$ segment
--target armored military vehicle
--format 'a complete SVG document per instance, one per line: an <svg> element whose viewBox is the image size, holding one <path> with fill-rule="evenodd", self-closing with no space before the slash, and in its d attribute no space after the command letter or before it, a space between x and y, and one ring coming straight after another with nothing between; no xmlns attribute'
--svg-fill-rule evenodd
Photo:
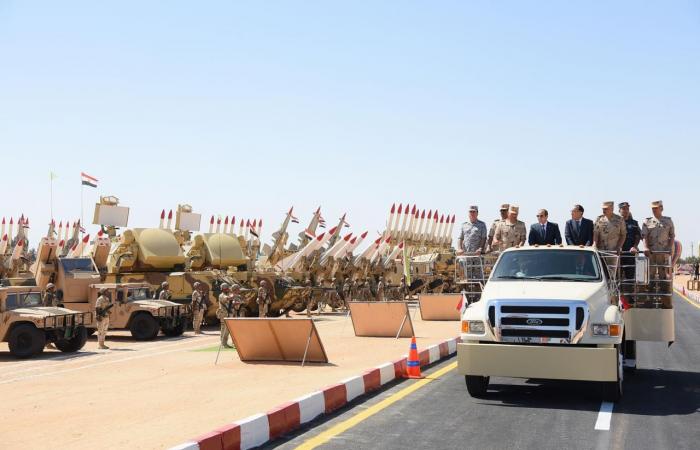
<svg viewBox="0 0 700 450"><path fill-rule="evenodd" d="M42 307L42 291L37 287L25 287L13 286L0 288L0 341L8 342L10 351L13 356L20 358L27 358L40 354L44 349L47 343L53 343L62 352L75 352L81 349L85 344L87 337L86 327L92 326L92 314L88 312L80 312L60 307Z"/></svg>

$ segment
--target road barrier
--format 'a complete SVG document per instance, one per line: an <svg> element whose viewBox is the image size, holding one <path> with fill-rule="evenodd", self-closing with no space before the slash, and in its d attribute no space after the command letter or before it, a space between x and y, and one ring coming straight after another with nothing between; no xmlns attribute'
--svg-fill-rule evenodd
<svg viewBox="0 0 700 450"><path fill-rule="evenodd" d="M418 298L420 311L422 320L429 321L460 321L460 311L458 305L462 298L462 293L443 293L441 294L419 294Z"/></svg>
<svg viewBox="0 0 700 450"><path fill-rule="evenodd" d="M349 314L352 320L354 331L356 336L368 337L414 337L414 331L408 307L408 302L395 302L349 302Z"/></svg>

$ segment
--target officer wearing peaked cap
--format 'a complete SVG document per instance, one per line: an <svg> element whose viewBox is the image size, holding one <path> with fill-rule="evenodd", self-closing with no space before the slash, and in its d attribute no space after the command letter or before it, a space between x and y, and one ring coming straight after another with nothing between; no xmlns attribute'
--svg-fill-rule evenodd
<svg viewBox="0 0 700 450"><path fill-rule="evenodd" d="M494 234L494 238L492 244L493 249L502 251L512 247L521 246L525 243L527 233L524 222L518 220L519 208L517 205L510 205L508 211L508 215L506 219L498 223Z"/></svg>
<svg viewBox="0 0 700 450"><path fill-rule="evenodd" d="M460 232L458 240L458 254L479 255L485 253L488 235L485 223L478 219L478 206L474 205L469 207L469 220L463 223ZM463 269L465 273L466 279L483 279L483 275L480 270L481 265L480 258L466 258L463 262Z"/></svg>
<svg viewBox="0 0 700 450"><path fill-rule="evenodd" d="M660 280L669 278L670 252L672 251L675 239L675 228L671 218L663 215L663 202L659 200L651 203L653 215L644 220L642 228L642 237L644 240L647 252L651 251L650 257L651 269L651 277L658 270ZM663 253L653 253L655 252L665 252Z"/></svg>
<svg viewBox="0 0 700 450"><path fill-rule="evenodd" d="M492 223L489 230L487 240L487 252L495 251L496 249L492 248L493 239L495 234L496 229L498 224L503 221L508 217L508 212L510 205L508 204L502 204L500 208L500 218L495 219Z"/></svg>
<svg viewBox="0 0 700 450"><path fill-rule="evenodd" d="M626 226L624 220L618 215L613 212L614 206L614 201L607 201L602 204L603 214L597 217L594 226L594 244L599 250L619 252L621 250L626 238Z"/></svg>

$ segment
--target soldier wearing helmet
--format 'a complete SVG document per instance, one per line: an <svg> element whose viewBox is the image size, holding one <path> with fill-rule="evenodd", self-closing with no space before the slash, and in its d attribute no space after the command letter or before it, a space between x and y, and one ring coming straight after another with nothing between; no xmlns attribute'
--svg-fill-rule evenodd
<svg viewBox="0 0 700 450"><path fill-rule="evenodd" d="M260 285L258 291L257 300L259 312L259 317L266 317L268 313L271 302L271 295L268 281L264 279L260 281Z"/></svg>
<svg viewBox="0 0 700 450"><path fill-rule="evenodd" d="M233 316L233 295L231 291L229 283L222 283L220 287L221 291L218 298L218 306L216 315L220 322L220 333L221 345L228 348L232 347L228 343L229 332L224 319Z"/></svg>
<svg viewBox="0 0 700 450"><path fill-rule="evenodd" d="M161 283L161 290L159 294L158 299L163 300L171 300L172 296L172 292L169 288L169 282L165 281Z"/></svg>
<svg viewBox="0 0 700 450"><path fill-rule="evenodd" d="M44 296L43 294L42 302L43 306L48 307L54 307L58 306L58 299L55 290L55 285L52 283L48 283L46 286Z"/></svg>
<svg viewBox="0 0 700 450"><path fill-rule="evenodd" d="M208 305L208 301L206 297L206 293L204 284L198 281L193 284L192 300L191 304L193 316L193 329L195 334L201 334L201 327L206 310Z"/></svg>
<svg viewBox="0 0 700 450"><path fill-rule="evenodd" d="M98 341L98 349L108 349L104 342L105 342L106 333L109 327L109 310L112 308L113 304L110 298L106 295L106 291L104 288L100 288L98 292L98 297L95 304L95 317L97 325Z"/></svg>

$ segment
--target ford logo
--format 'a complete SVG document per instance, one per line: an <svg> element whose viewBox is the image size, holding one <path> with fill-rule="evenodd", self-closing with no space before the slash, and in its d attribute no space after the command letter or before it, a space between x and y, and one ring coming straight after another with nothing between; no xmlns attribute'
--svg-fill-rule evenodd
<svg viewBox="0 0 700 450"><path fill-rule="evenodd" d="M542 325L543 321L541 319L533 318L529 318L531 319L527 319L526 324L529 325L535 326Z"/></svg>

